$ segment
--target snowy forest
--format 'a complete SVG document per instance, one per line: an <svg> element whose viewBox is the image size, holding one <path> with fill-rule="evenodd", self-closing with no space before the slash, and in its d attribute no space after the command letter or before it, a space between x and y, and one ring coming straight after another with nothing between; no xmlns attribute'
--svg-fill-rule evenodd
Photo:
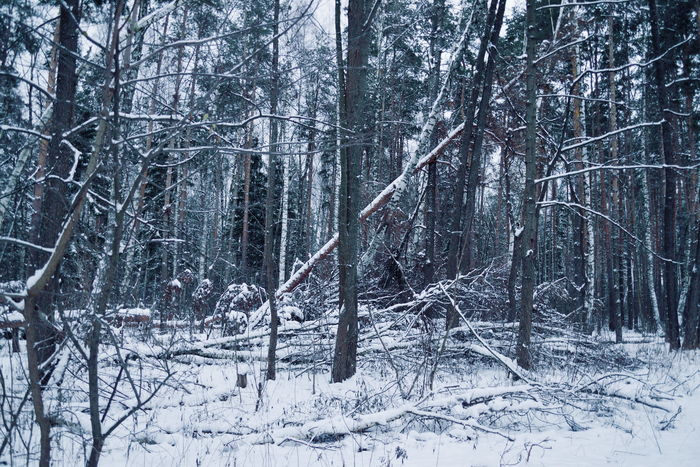
<svg viewBox="0 0 700 467"><path fill-rule="evenodd" d="M463 466L562 465L698 466L700 445L700 2L685 0L0 0L0 333L0 466Z"/></svg>

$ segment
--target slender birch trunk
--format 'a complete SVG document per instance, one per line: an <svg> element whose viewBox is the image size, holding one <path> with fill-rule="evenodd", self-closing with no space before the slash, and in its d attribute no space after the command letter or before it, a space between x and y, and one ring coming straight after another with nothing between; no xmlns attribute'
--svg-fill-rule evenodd
<svg viewBox="0 0 700 467"><path fill-rule="evenodd" d="M278 286L281 286L286 280L286 261L288 234L288 221L289 199L289 166L290 162L289 155L283 155L283 171L282 175L283 183L282 189L281 220L280 242L279 251L279 275ZM310 220L307 223L307 231L306 235L311 235L312 226ZM307 207L310 211L310 194ZM308 190L311 191L311 186Z"/></svg>

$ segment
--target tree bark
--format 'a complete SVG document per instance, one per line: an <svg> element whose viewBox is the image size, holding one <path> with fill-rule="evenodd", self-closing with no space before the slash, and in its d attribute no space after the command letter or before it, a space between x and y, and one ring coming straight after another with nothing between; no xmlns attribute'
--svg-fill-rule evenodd
<svg viewBox="0 0 700 467"><path fill-rule="evenodd" d="M357 309L357 257L359 234L359 215L361 164L365 141L363 116L365 112L365 95L369 38L369 25L365 25L369 11L367 0L350 0L348 6L348 30L347 69L345 75L345 93L344 97L345 119L343 127L354 131L352 139L343 138L345 149L341 151L341 179L339 203L339 245L338 250L339 272L339 298L342 304L336 339L332 373L332 382L343 381L355 374L358 336Z"/></svg>
<svg viewBox="0 0 700 467"><path fill-rule="evenodd" d="M467 174L472 154L469 150L473 133L473 123L476 111L477 101L484 82L482 77L485 69L484 59L488 46L499 0L491 0L481 41L475 64L475 70L472 82L472 88L465 112L463 130L459 155L460 163L456 176L450 225L450 231L447 264L447 279L455 279L459 269L459 256L461 241L463 202ZM447 312L446 325L447 329L458 326L459 317L453 307L448 307Z"/></svg>
<svg viewBox="0 0 700 467"><path fill-rule="evenodd" d="M587 325L590 312L586 307L587 303L585 297L588 284L586 273L586 247L587 239L586 212L582 209L578 209L573 212L571 217L573 240L573 281L579 292L577 296L577 302L584 312L582 313ZM583 136L583 130L581 114L581 99L573 98L572 103L573 108L572 117L573 136L578 142ZM575 177L571 185L571 199L580 204L584 204L585 192L585 173ZM576 46L571 53L571 76L575 78L579 74L578 60L579 50ZM584 168L583 155L583 146L574 150L574 170L580 170ZM572 89L572 93L575 97L580 91L580 86L577 82Z"/></svg>
<svg viewBox="0 0 700 467"><path fill-rule="evenodd" d="M623 313L622 290L620 286L622 267L622 233L619 228L616 228L610 259L612 266L608 279L611 290L611 301L612 322L614 329L617 344L622 342L622 327ZM608 75L609 84L610 110L609 120L610 126L609 131L613 132L617 130L617 119L616 92L615 71L610 71ZM613 69L615 65L614 58L614 16L608 15L608 51L609 69ZM621 214L620 201L619 174L613 174L612 183L612 207L611 212L615 209ZM613 163L618 163L618 142L617 135L612 135L610 143L610 154ZM618 221L623 222L622 217L618 215Z"/></svg>
<svg viewBox="0 0 700 467"><path fill-rule="evenodd" d="M274 228L276 172L278 143L278 122L274 118L270 120L270 146L265 215L264 263L265 267L266 286L270 310L270 335L268 351L266 378L270 380L276 379L276 352L278 333L278 317L275 294L278 284L276 278L277 269L274 262ZM275 0L273 10L273 31L270 106L270 111L273 116L277 113L279 93L279 42L278 38L280 6L279 0Z"/></svg>
<svg viewBox="0 0 700 467"><path fill-rule="evenodd" d="M75 95L77 80L75 55L78 47L78 23L81 11L77 0L69 0L61 4L59 12L58 41L59 47L56 80L56 99L53 107L50 128L51 137L46 152L45 168L46 172L34 203L35 212L32 218L32 243L51 248L61 233L64 219L68 211L68 186L64 180L68 178L73 159L72 151L62 143L64 133L69 129L73 119ZM48 467L50 463L50 422L43 403L42 386L47 382L52 370L50 361L55 349L55 332L51 322L55 295L58 291L60 261L54 268L52 275L40 289L28 294L25 304L27 354L30 386L36 421L40 431L40 467ZM29 274L33 279L48 260L48 254L33 248L29 257L30 261ZM40 169L43 161L39 160Z"/></svg>
<svg viewBox="0 0 700 467"><path fill-rule="evenodd" d="M12 194L16 188L26 164L32 152L32 146L28 146L20 152L13 170L0 196L0 232L2 232L6 212L12 199ZM34 190L34 205L33 222L36 222L35 218L41 210L41 203L43 196L43 180L46 168L46 157L48 149L49 139L42 138L39 142L39 149L37 157L37 167L34 174L35 185ZM47 79L47 90L50 94L54 94L56 90L56 77L58 62L58 49L60 29L60 21L56 21ZM45 137L50 138L51 106L51 102L47 101L36 127Z"/></svg>
<svg viewBox="0 0 700 467"><path fill-rule="evenodd" d="M473 223L476 210L476 195L483 169L482 160L482 149L486 119L490 104L496 57L495 51L498 45L504 15L506 0L500 0L489 40L489 54L483 78L481 97L478 110L473 146L470 151L468 143L466 147L469 172L467 182L464 209L464 226L462 230L461 239L462 246L459 254L460 256L459 262L463 271L471 270L473 266L472 254L473 246Z"/></svg>
<svg viewBox="0 0 700 467"><path fill-rule="evenodd" d="M425 239L425 248L426 262L424 272L424 282L426 286L434 281L436 259L435 254L435 243L437 188L437 163L434 162L428 166L428 174L425 216L426 220ZM445 0L434 0L431 13L431 30L429 47L430 51L431 67L429 73L429 83L430 87L428 100L431 105L437 99L440 89L440 70L442 49L439 34L445 16ZM438 142L437 128L433 127L430 136L430 147L435 147Z"/></svg>
<svg viewBox="0 0 700 467"><path fill-rule="evenodd" d="M696 220L695 231L695 239L693 249L694 254L691 258L689 285L685 300L685 306L683 311L684 323L684 332L683 349L695 349L700 347L700 220Z"/></svg>
<svg viewBox="0 0 700 467"><path fill-rule="evenodd" d="M678 300L677 292L678 288L675 259L676 259L676 174L675 169L665 167L664 172L665 179L664 192L663 234L662 249L664 258L663 271L666 308L666 328L670 349L675 350L680 347L679 327L677 310ZM664 164L669 165L675 164L673 128L672 124L674 117L669 105L665 80L667 63L667 58L661 57L662 49L662 39L660 32L659 20L656 0L648 0L651 29L651 48L654 56L659 58L654 61L654 77L659 108L659 112L664 116L661 129Z"/></svg>
<svg viewBox="0 0 700 467"><path fill-rule="evenodd" d="M537 192L535 181L537 170L537 141L536 137L537 125L536 77L534 64L536 53L536 35L535 24L536 4L535 0L527 0L526 7L526 126L525 185L523 197L522 270L521 304L518 339L516 348L517 362L520 367L527 369L532 368L532 358L530 349L534 291L536 279L535 263L537 251L537 223L538 211L536 206Z"/></svg>
<svg viewBox="0 0 700 467"><path fill-rule="evenodd" d="M290 155L285 154L283 162L282 179L283 184L282 188L281 221L279 253L279 271L278 286L282 285L286 279L287 274L286 269L288 232L289 218L288 214L289 206L289 175ZM307 235L310 240L312 228L310 220L307 223ZM311 209L311 195L309 194L307 209ZM311 191L311 187L309 187L309 192Z"/></svg>
<svg viewBox="0 0 700 467"><path fill-rule="evenodd" d="M239 273L241 277L245 277L247 272L248 264L249 236L250 197L251 177L252 157L250 153L246 153L244 157L244 179L242 229L240 245L240 266ZM244 147L249 150L253 145L253 123L251 122L246 126L245 133L245 138ZM251 100L254 100L255 92L255 86L252 82L250 94Z"/></svg>
<svg viewBox="0 0 700 467"><path fill-rule="evenodd" d="M99 386L99 352L101 341L101 330L104 317L112 291L116 282L125 220L125 210L117 208L114 212L111 233L111 242L105 242L103 255L95 275L93 290L98 291L91 299L92 303L91 329L88 335L88 358L87 362L90 418L92 434L92 443L87 467L97 467L104 445L105 437L103 433L99 402L100 397ZM103 92L102 117L108 118L107 110L111 107L112 113L110 125L110 152L112 156L110 169L113 175L114 206L122 206L121 192L122 166L119 155L119 148L116 143L119 138L119 78L118 44L119 40L119 21L124 1L116 2L105 70L105 82L114 85L114 93L107 86Z"/></svg>
<svg viewBox="0 0 700 467"><path fill-rule="evenodd" d="M131 272L133 269L135 250L131 245L137 238L140 227L142 223L141 218L145 203L146 188L148 183L148 174L145 175L140 184L137 194L133 225L127 239L128 244L126 249L127 255L125 263L126 269L123 280L124 284L128 284L132 275ZM150 114L155 114L158 97L158 92L160 84L160 79L156 78L153 82L151 89L151 97L148 110ZM153 146L153 130L154 122L150 119L147 124L147 131L148 135L145 142L145 150L150 151ZM155 72L156 76L160 76L164 53L161 51L158 55ZM162 34L164 41L167 36L170 14L165 16ZM134 289L138 279L132 284Z"/></svg>

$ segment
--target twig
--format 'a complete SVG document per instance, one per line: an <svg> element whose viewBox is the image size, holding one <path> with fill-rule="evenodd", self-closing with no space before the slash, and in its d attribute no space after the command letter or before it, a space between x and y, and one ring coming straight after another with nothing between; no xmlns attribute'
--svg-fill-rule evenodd
<svg viewBox="0 0 700 467"><path fill-rule="evenodd" d="M465 322L472 333L488 352L509 371L526 383L533 385L539 385L528 378L524 377L516 367L516 365L506 357L498 352L492 349L486 342L475 330L469 321L459 308L453 299L444 288L440 282L439 284L440 287L449 300L453 308L455 309Z"/></svg>
<svg viewBox="0 0 700 467"><path fill-rule="evenodd" d="M510 441L514 441L514 438L498 430L487 427L475 422L460 419L450 416L432 412L428 412L416 409L407 410L407 412L417 416L442 420L472 428L488 433L496 434L505 438Z"/></svg>
<svg viewBox="0 0 700 467"><path fill-rule="evenodd" d="M304 441L305 440L297 439L298 438L287 437L279 443L280 446L284 444L286 442L292 442L304 445L304 446L309 447L315 449L328 450L332 450L335 448L320 445Z"/></svg>

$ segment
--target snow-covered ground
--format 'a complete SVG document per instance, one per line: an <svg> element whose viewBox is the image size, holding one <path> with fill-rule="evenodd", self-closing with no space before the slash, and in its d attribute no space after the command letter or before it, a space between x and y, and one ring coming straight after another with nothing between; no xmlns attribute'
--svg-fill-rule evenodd
<svg viewBox="0 0 700 467"><path fill-rule="evenodd" d="M430 372L402 373L400 359L420 354L419 349L402 349L392 364L381 352L361 354L358 375L342 384L330 384L327 365L300 364L282 365L277 380L266 383L260 379L261 363L185 356L172 359L169 368L142 359L140 387L144 398L166 374L172 374L155 397L108 438L100 465L115 466L380 466L490 466L507 465L560 466L614 465L619 466L698 466L700 457L700 352L669 353L662 340L629 333L624 349L631 361L646 363L601 371L562 360L561 366L546 364L528 376L531 384L510 380L504 368L492 359L459 358L457 353L447 354L438 366L432 392L424 382ZM82 465L90 432L86 395L80 388L87 376L79 366L70 363L61 388L53 391L50 407L63 421L55 430L53 458L57 465ZM18 355L10 356L8 342L2 342L2 369L6 387L18 397L24 394L24 364ZM38 430L30 434L30 414L28 410L21 429L13 438L14 459L6 452L1 460L13 465L29 464L24 444L37 445ZM137 403L123 383L113 400L108 421ZM110 396L119 367L104 363L104 399ZM235 386L238 373L248 373L248 386L242 389ZM397 384L397 374L402 375L402 384ZM137 344L138 332L130 336Z"/></svg>

